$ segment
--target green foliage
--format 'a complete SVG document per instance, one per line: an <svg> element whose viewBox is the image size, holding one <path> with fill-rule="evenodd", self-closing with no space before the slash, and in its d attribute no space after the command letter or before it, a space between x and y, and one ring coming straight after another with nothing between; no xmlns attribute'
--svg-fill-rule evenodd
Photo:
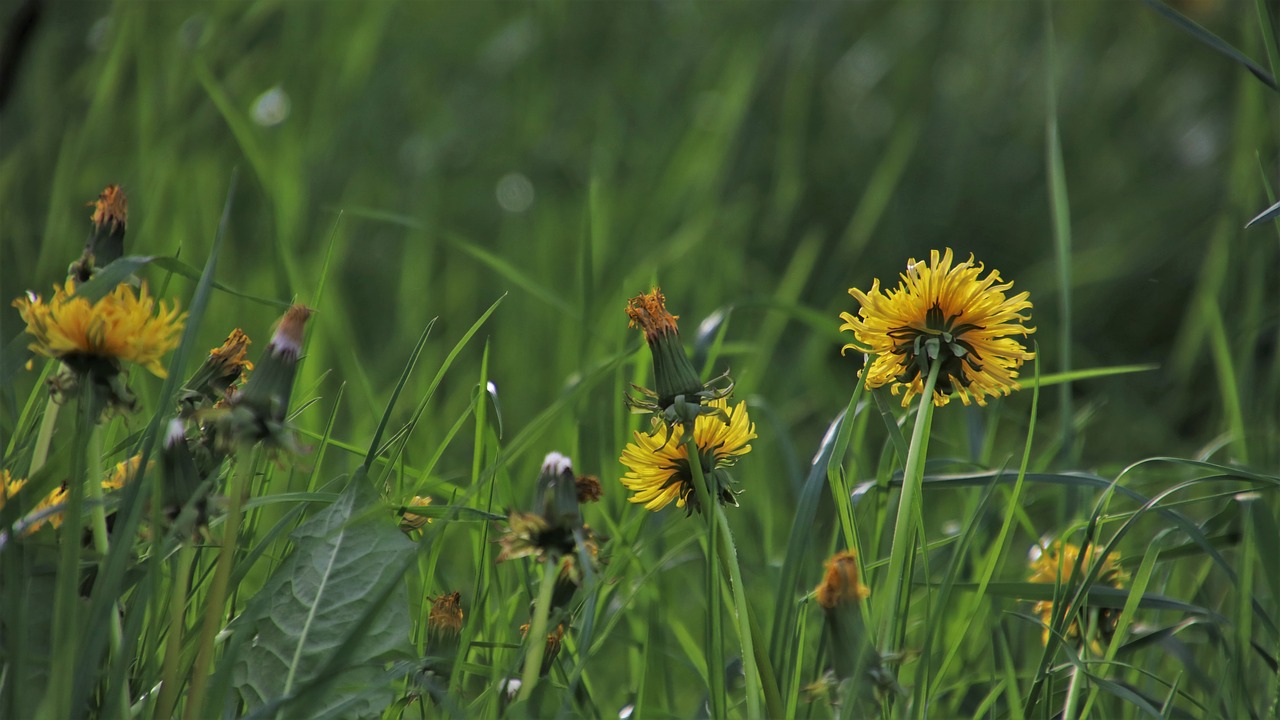
<svg viewBox="0 0 1280 720"><path fill-rule="evenodd" d="M0 10L17 65L0 114L0 450L3 470L29 483L0 510L0 717L693 717L707 712L732 717L1273 717L1280 706L1280 413L1280 248L1276 205L1277 17L1266 0L1121 3L282 3L15 3ZM846 289L893 282L907 259L946 247L974 255L1033 296L1037 367L1022 367L1022 391L980 408L905 409L883 388L863 388L837 314L857 309ZM35 355L10 300L29 290L48 298L91 232L84 203L119 182L131 201L124 255L79 289L94 298L136 279L191 313L164 382L136 369L121 376L144 409L91 424L75 405L49 401L60 365ZM626 299L660 283L703 380L729 369L759 435L734 471L741 506L702 516L648 512L626 501L618 452L644 426L623 401L633 385L653 386L651 358L623 313ZM313 307L283 431L300 454L259 446L216 459L189 506L178 509L161 458L178 388L232 328L243 327L261 353L281 312L295 302ZM511 511L531 511L540 459L555 449L605 489L553 556L496 562ZM1084 561L1058 583L1029 582L1028 554L1055 538L1117 557L1129 580L1117 589ZM842 612L835 634L814 595L827 557L851 549L871 597ZM97 476L136 454L157 462L120 491L98 491ZM441 626L436 601L459 592L460 626ZM204 408L186 419L189 442L200 449ZM39 499L67 487L68 503L32 513ZM8 20L41 9L29 36ZM203 522L173 526L171 511Z"/></svg>

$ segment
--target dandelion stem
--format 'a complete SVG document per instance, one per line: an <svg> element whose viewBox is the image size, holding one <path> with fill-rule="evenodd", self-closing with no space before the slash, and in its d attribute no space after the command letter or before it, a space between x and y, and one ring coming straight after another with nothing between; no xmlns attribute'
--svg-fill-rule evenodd
<svg viewBox="0 0 1280 720"><path fill-rule="evenodd" d="M882 608L880 648L882 655L897 653L898 639L905 627L910 603L910 578L907 569L908 559L914 552L916 536L915 531L916 505L922 488L924 461L927 453L928 435L934 406L933 397L941 362L933 362L924 385L906 459L890 554L887 582L889 590L886 604Z"/></svg>
<svg viewBox="0 0 1280 720"><path fill-rule="evenodd" d="M782 717L782 706L776 690L776 682L766 654L756 652L763 649L755 640L755 629L751 621L751 617L735 546L723 507L717 502L712 505L719 524L720 560L725 572L729 576L736 610L736 618L741 639L744 673L746 678L748 717L760 717L760 695L765 697L769 717ZM765 682L765 667L770 681ZM773 693L768 691L773 685Z"/></svg>
<svg viewBox="0 0 1280 720"><path fill-rule="evenodd" d="M534 609L534 613L526 639L527 647L518 700L528 700L541 674L541 668L546 648L547 631L551 600L555 583L557 560L551 553L543 562L543 574L538 597Z"/></svg>
<svg viewBox="0 0 1280 720"><path fill-rule="evenodd" d="M171 581L169 603L169 627L163 662L161 687L153 717L160 719L173 717L178 695L182 682L179 675L180 669L182 638L186 603L189 586L190 571L194 555L194 549L188 542L183 542L179 547L173 562L173 573Z"/></svg>
<svg viewBox="0 0 1280 720"><path fill-rule="evenodd" d="M110 548L101 483L104 472L101 460L101 425L94 424L90 432L86 453L88 481L84 483L85 487L85 495L94 550L100 556L99 575L106 574L106 558ZM109 634L111 656L118 662L129 662L122 656L123 640L123 632L119 614L114 608L110 615ZM127 717L129 713L129 693L126 686L119 696L120 707L116 709Z"/></svg>
<svg viewBox="0 0 1280 720"><path fill-rule="evenodd" d="M724 650L723 641L723 622L720 604L720 580L717 559L719 552L718 532L719 528L714 508L718 500L702 467L700 454L690 426L685 432L682 441L685 447L693 484L703 516L706 520L707 543L706 547L707 557L706 589L708 640L708 665L707 670L711 702L711 717L716 718L725 718L727 711Z"/></svg>
<svg viewBox="0 0 1280 720"><path fill-rule="evenodd" d="M79 591L81 536L83 528L83 509L86 469L86 452L73 451L63 523L59 531L62 538L54 599L53 638L54 657L48 691L38 717L66 717L72 714L70 705L74 681L72 676L81 645L80 610L81 604ZM82 378L79 387L76 418L72 448L85 448L96 416L96 402L93 384Z"/></svg>
<svg viewBox="0 0 1280 720"><path fill-rule="evenodd" d="M257 456L255 452L243 448L237 455L231 486L228 511L225 517L222 543L209 592L205 599L205 609L195 664L191 676L191 686L185 707L184 718L191 720L204 716L210 710L204 706L216 637L221 625L229 581L233 565L247 481L253 474Z"/></svg>
<svg viewBox="0 0 1280 720"><path fill-rule="evenodd" d="M1080 688L1081 679L1081 675L1079 666L1073 664L1070 671L1070 678L1066 694L1062 716L1063 720L1072 720L1076 717L1077 709L1076 707Z"/></svg>

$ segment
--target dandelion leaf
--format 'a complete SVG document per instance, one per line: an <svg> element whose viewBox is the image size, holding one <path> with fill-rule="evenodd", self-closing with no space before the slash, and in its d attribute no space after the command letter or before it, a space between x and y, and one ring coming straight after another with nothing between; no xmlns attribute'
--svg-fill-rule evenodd
<svg viewBox="0 0 1280 720"><path fill-rule="evenodd" d="M410 620L405 589L390 587L401 582L401 570L416 548L395 526L392 516L379 511L380 505L364 474L358 472L347 489L331 506L309 519L292 534L293 550L236 623L248 639L232 670L232 681L249 713L265 705L280 703L284 717L292 717L290 709L302 704L308 717L377 717L395 698L384 668L407 649ZM350 652L343 648L357 631L361 635ZM340 648L344 657L334 659Z"/></svg>

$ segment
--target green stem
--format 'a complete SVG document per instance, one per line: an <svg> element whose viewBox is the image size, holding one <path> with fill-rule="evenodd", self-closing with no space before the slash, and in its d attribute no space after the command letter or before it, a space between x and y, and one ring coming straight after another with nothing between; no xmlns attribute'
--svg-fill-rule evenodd
<svg viewBox="0 0 1280 720"><path fill-rule="evenodd" d="M727 707L723 634L723 622L720 604L720 581L716 558L719 552L718 535L719 524L716 520L713 508L718 501L718 494L714 493L701 465L701 458L691 428L685 430L682 442L685 447L693 485L706 523L706 550L707 554L706 591L708 635L708 665L707 669L711 704L711 717L716 718L726 718Z"/></svg>
<svg viewBox="0 0 1280 720"><path fill-rule="evenodd" d="M85 485L85 496L94 551L99 555L99 576L106 573L106 558L110 548L101 482L104 474L101 447L101 426L95 424L90 432L86 453L88 470ZM110 618L109 630L110 636L109 640L111 657L117 662L129 662L122 657L123 633L119 613L113 609ZM119 694L120 707L116 709L127 717L129 713L129 692L126 686Z"/></svg>
<svg viewBox="0 0 1280 720"><path fill-rule="evenodd" d="M518 700L528 700L541 675L541 667L545 652L548 621L556 576L557 558L549 555L543 562L543 574L531 624L526 637L527 648Z"/></svg>
<svg viewBox="0 0 1280 720"><path fill-rule="evenodd" d="M729 577L736 610L736 619L741 640L744 672L746 678L748 717L760 717L760 696L764 695L769 717L782 717L782 708L771 666L763 647L755 642L757 632L746 596L745 589L730 528L722 506L718 503L714 503L715 512L719 523L720 563ZM767 667L768 682L765 677Z"/></svg>
<svg viewBox="0 0 1280 720"><path fill-rule="evenodd" d="M182 639L185 623L185 609L189 587L190 573L194 555L194 549L188 542L182 542L173 561L173 572L169 601L169 627L163 662L161 688L153 717L159 720L173 717L178 695L182 682L179 676L180 672Z"/></svg>
<svg viewBox="0 0 1280 720"><path fill-rule="evenodd" d="M230 494L228 511L225 517L222 543L209 592L205 599L205 609L198 645L198 651L191 677L191 685L183 717L189 720L197 720L210 711L205 706L205 697L210 676L216 636L221 626L229 581L233 567L247 479L253 474L256 454L247 449L241 449L237 456Z"/></svg>
<svg viewBox="0 0 1280 720"><path fill-rule="evenodd" d="M1079 666L1073 664L1070 671L1070 678L1066 694L1062 718L1065 720L1072 720L1076 717L1077 705L1081 679L1081 675Z"/></svg>
<svg viewBox="0 0 1280 720"><path fill-rule="evenodd" d="M928 433L933 411L933 397L941 362L933 362L924 385L907 455L891 547L887 578L889 591L887 603L882 608L880 648L882 656L898 652L897 639L909 613L910 579L906 570L908 557L915 552L915 507L922 487L924 462L927 453Z"/></svg>
<svg viewBox="0 0 1280 720"><path fill-rule="evenodd" d="M55 589L52 646L54 655L48 688L43 702L37 713L38 717L60 718L71 716L70 700L73 693L74 672L78 657L82 632L80 625L81 602L79 593L81 537L83 526L83 509L86 466L86 453L73 451L63 521L60 531L60 554ZM81 377L72 447L85 448L95 417L95 401L92 383Z"/></svg>
<svg viewBox="0 0 1280 720"><path fill-rule="evenodd" d="M59 412L60 406L50 394L33 449L33 453L27 476L32 477L45 464Z"/></svg>

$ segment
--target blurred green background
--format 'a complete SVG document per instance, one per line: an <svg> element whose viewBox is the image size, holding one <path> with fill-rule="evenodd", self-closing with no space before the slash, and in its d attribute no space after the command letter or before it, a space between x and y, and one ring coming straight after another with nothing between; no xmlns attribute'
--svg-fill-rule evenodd
<svg viewBox="0 0 1280 720"><path fill-rule="evenodd" d="M838 355L837 312L856 308L846 288L893 280L908 258L945 246L983 261L1032 294L1044 373L1059 371L1063 330L1046 169L1046 83L1056 82L1072 227L1070 356L1074 368L1158 362L1161 370L1074 385L1077 456L1085 466L1119 466L1149 454L1194 454L1226 429L1199 301L1216 300L1240 383L1274 383L1276 320L1276 241L1269 228L1239 229L1267 203L1262 178L1275 173L1275 140L1256 80L1136 2L734 3L44 2L3 114L0 156L0 289L6 298L59 283L89 230L87 203L108 183L122 183L130 198L128 251L204 262L234 167L242 171L219 281L255 296L313 303L330 239L336 249L303 380L324 397L349 384L337 436L354 440L377 418L421 327L439 316L423 365L435 369L463 331L501 294L508 296L484 331L506 431L523 429L576 376L639 341L622 314L624 299L660 281L691 342L699 321L729 310L724 353L744 392L757 397L777 428L760 445L796 471L852 388L859 359ZM593 412L613 415L613 389L606 384L584 393L547 431L546 442L575 444L588 471L618 475L615 419L579 430ZM1200 2L1179 8L1249 52L1261 53L1252 3ZM221 294L203 328L210 348L237 323L262 340L278 310ZM469 403L483 346L474 342L442 388L432 411L446 427ZM1267 437L1273 389L1244 397L1250 431ZM0 335L7 341L20 331L16 310L0 312ZM1046 12L1052 13L1057 65L1048 66ZM1043 396L1042 417L1057 413L1057 391ZM169 288L185 300L192 284L176 277ZM411 396L426 387L431 371L414 376ZM1009 402L1025 412L1027 393Z"/></svg>

